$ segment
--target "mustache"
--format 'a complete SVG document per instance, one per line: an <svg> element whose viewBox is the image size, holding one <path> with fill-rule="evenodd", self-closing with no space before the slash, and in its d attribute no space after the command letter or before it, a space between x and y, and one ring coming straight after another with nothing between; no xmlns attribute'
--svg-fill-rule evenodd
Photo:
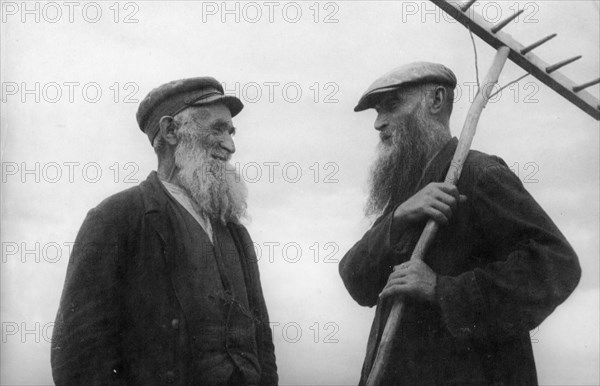
<svg viewBox="0 0 600 386"><path fill-rule="evenodd" d="M180 142L179 146L185 147L187 151L196 154L203 152L214 159L225 162L229 162L232 158L233 153L220 145L218 141L210 140L210 136L202 133L181 130L178 134L178 138Z"/></svg>
<svg viewBox="0 0 600 386"><path fill-rule="evenodd" d="M390 141L390 140L393 136L392 132L388 131L390 130L384 130L386 131L381 131L379 134L380 140L382 143L386 143Z"/></svg>
<svg viewBox="0 0 600 386"><path fill-rule="evenodd" d="M208 149L211 156L215 159L224 162L228 162L230 161L232 157L232 153L225 149L224 149L217 145L212 148L213 149Z"/></svg>

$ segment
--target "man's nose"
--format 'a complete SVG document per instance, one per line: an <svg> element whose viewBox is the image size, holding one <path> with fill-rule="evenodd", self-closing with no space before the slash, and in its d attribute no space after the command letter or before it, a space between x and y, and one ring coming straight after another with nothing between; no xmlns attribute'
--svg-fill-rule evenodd
<svg viewBox="0 0 600 386"><path fill-rule="evenodd" d="M235 145L233 139L233 137L229 134L224 134L224 138L221 140L220 145L223 149L227 150L231 154L235 153Z"/></svg>
<svg viewBox="0 0 600 386"><path fill-rule="evenodd" d="M374 124L374 128L378 131L381 131L385 129L388 123L387 116L386 114L378 113L377 117Z"/></svg>

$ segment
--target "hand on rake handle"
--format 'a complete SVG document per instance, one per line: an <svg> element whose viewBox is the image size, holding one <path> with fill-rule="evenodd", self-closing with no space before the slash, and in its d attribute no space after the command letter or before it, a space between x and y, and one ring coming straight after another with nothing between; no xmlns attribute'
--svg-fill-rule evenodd
<svg viewBox="0 0 600 386"><path fill-rule="evenodd" d="M446 176L447 180L454 182L458 181L463 164L468 154L480 115L488 100L492 87L484 87L478 93L469 109L451 165ZM383 377L385 366L389 358L394 338L402 315L403 305L402 301L396 301L393 305L387 320L374 362L365 385L370 386L376 386L380 385ZM492 85L496 83L510 52L509 47L501 46L497 50L494 60L482 85ZM426 225L417 245L416 254L411 257L411 261L420 261L436 232L435 221L432 226Z"/></svg>
<svg viewBox="0 0 600 386"><path fill-rule="evenodd" d="M389 277L386 285L380 294L380 298L384 298L390 296L406 296L419 301L426 301L432 303L436 302L435 292L436 282L436 275L430 267L422 261L408 261L394 267L392 272Z"/></svg>
<svg viewBox="0 0 600 386"><path fill-rule="evenodd" d="M443 182L441 183L430 183L395 209L394 215L394 221L400 224L408 224L422 221L432 219L441 225L447 225L458 203L466 201L467 197L458 193L457 187L450 183Z"/></svg>

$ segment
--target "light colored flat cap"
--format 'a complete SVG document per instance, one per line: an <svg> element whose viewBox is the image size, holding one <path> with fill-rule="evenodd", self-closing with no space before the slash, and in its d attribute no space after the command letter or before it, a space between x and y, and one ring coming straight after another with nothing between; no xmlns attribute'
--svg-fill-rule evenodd
<svg viewBox="0 0 600 386"><path fill-rule="evenodd" d="M441 64L426 62L414 62L396 68L377 79L367 90L362 96L354 110L356 112L362 111L373 107L382 94L408 85L412 85L422 83L439 83L455 88L457 81L456 77L450 69Z"/></svg>

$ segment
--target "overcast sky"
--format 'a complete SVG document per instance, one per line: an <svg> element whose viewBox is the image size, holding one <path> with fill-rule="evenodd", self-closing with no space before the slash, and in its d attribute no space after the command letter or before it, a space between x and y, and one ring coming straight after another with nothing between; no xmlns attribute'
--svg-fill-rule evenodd
<svg viewBox="0 0 600 386"><path fill-rule="evenodd" d="M453 134L458 136L468 109L475 80L474 53L468 31L426 1L235 2L165 1L47 3L2 1L1 32L2 260L1 264L2 384L52 384L49 356L51 332L63 284L70 246L88 210L106 197L141 182L156 166L155 155L134 120L139 101L153 88L174 79L212 75L245 102L245 109L235 120L237 153L233 156L249 186L251 220L246 224L259 252L262 283L273 327L281 385L348 385L357 384L374 310L357 306L343 287L336 264L371 225L363 216L368 168L374 157L378 137L373 129L374 111L352 112L359 97L373 80L398 65L417 60L439 61L453 69L458 78L459 95L451 122ZM484 110L472 148L502 157L563 231L578 254L583 270L582 281L571 297L531 334L541 385L599 385L599 123L531 77L507 89ZM599 1L487 1L474 8L493 23L522 8L526 11L504 30L525 45L555 31L559 36L535 52L550 64L582 53L584 58L561 71L579 84L599 77ZM481 78L490 66L494 51L476 37ZM499 81L503 85L524 73L518 66L508 62ZM598 85L588 91L598 98Z"/></svg>

